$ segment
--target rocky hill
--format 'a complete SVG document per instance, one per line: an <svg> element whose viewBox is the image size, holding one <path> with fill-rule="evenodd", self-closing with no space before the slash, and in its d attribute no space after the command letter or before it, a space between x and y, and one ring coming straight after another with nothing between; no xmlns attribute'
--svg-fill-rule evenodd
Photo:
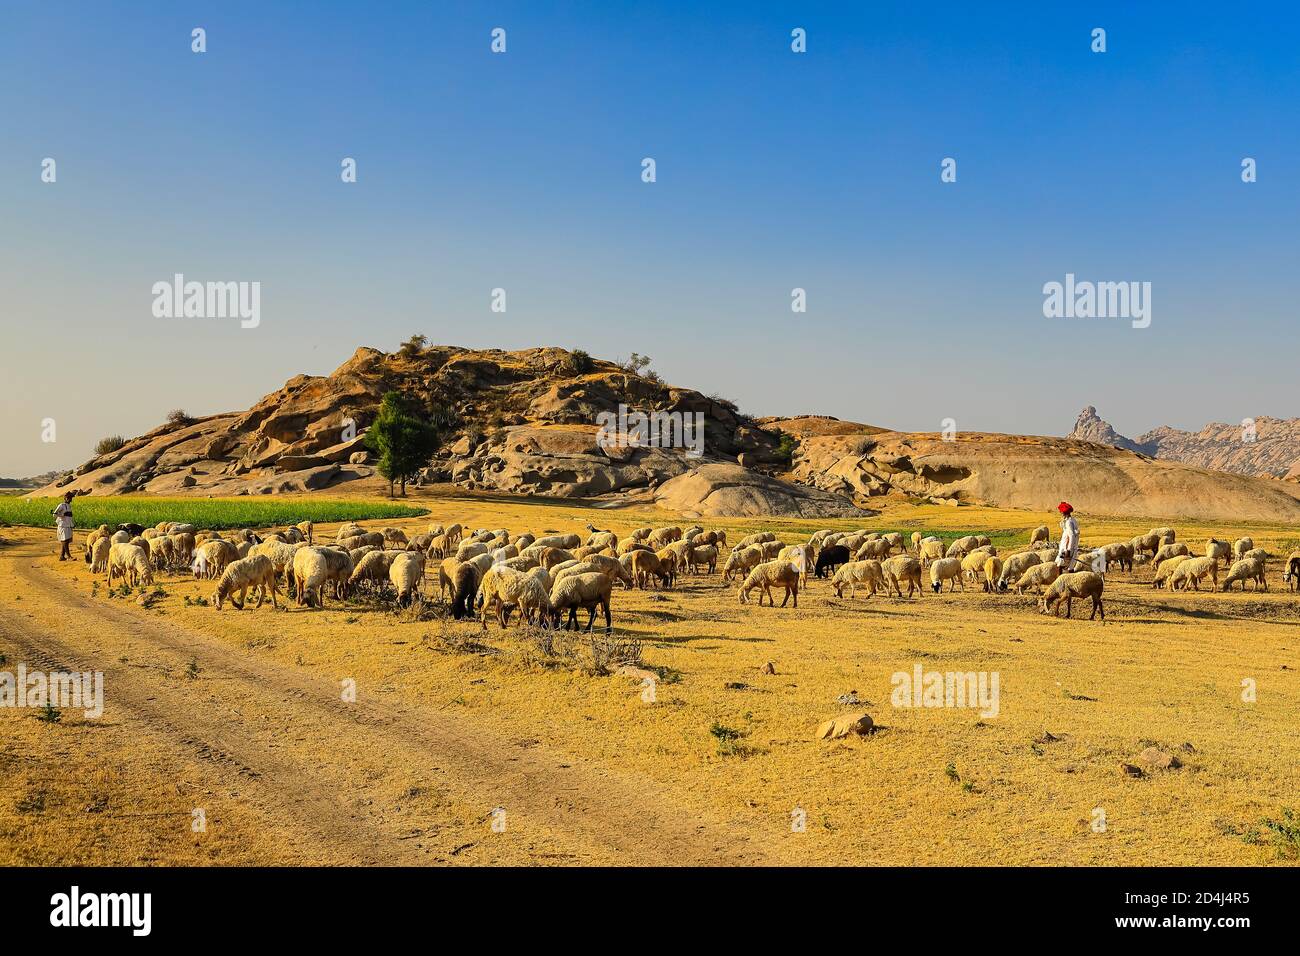
<svg viewBox="0 0 1300 956"><path fill-rule="evenodd" d="M1133 440L1120 435L1100 417L1093 406L1087 406L1080 414L1073 429L1068 437L1126 449L1164 460L1184 462L1202 468L1245 475L1300 480L1300 419L1279 419L1263 415L1253 419L1253 431L1244 424L1211 423L1195 433L1166 426L1157 427Z"/></svg>
<svg viewBox="0 0 1300 956"><path fill-rule="evenodd" d="M1080 423L1086 440L967 433L947 442L934 434L910 434L822 416L751 419L726 400L667 384L652 374L555 347L508 351L435 346L388 353L364 347L328 376L297 376L246 411L172 421L91 460L40 492L236 495L316 491L375 476L363 439L385 392L399 389L419 402L445 433L443 446L421 475L421 483L450 483L469 491L655 503L684 517L785 515L805 517L863 516L888 495L950 504L981 503L1048 511L1064 497L1085 513L1287 521L1300 520L1300 486L1208 471L1114 446L1125 440L1097 418ZM618 441L605 430L621 413L658 415L665 425L699 421L703 442ZM621 422L634 431L635 417Z"/></svg>

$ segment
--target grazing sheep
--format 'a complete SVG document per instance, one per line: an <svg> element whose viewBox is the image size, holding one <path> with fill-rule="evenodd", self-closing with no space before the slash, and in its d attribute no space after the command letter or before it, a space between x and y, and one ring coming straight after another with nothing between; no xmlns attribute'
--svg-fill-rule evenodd
<svg viewBox="0 0 1300 956"><path fill-rule="evenodd" d="M1011 555L1005 559L998 584L1000 590L1006 591L1012 582L1016 582L1031 567L1041 563L1041 555L1034 551L1022 551Z"/></svg>
<svg viewBox="0 0 1300 956"><path fill-rule="evenodd" d="M1049 527L1044 525L1038 527L1031 532L1031 538L1028 546L1032 549L1037 544L1041 543L1046 544L1050 543L1050 532Z"/></svg>
<svg viewBox="0 0 1300 956"><path fill-rule="evenodd" d="M109 553L112 546L107 536L101 536L95 540L88 555L91 562L91 573L106 573L108 569Z"/></svg>
<svg viewBox="0 0 1300 956"><path fill-rule="evenodd" d="M580 536L576 534L566 534L564 535L553 535L539 538L532 542L532 547L548 547L569 550L579 547L582 543Z"/></svg>
<svg viewBox="0 0 1300 956"><path fill-rule="evenodd" d="M1152 529L1148 534L1156 536L1161 545L1166 545L1176 543L1176 534L1174 529L1166 527Z"/></svg>
<svg viewBox="0 0 1300 956"><path fill-rule="evenodd" d="M132 587L142 584L153 585L153 577L144 549L126 542L119 542L110 545L106 571L108 588L112 589L114 577L125 578Z"/></svg>
<svg viewBox="0 0 1300 956"><path fill-rule="evenodd" d="M1153 533L1146 533L1148 534L1135 536L1129 543L1134 547L1135 555L1140 553L1149 552L1153 556L1157 554L1162 544L1160 537Z"/></svg>
<svg viewBox="0 0 1300 956"><path fill-rule="evenodd" d="M177 565L188 565L192 558L196 544L194 532L174 531L167 536L173 542L172 546L174 561Z"/></svg>
<svg viewBox="0 0 1300 956"><path fill-rule="evenodd" d="M175 561L175 546L173 540L170 536L160 536L150 540L151 544L150 551L148 556L151 564L155 570L163 571L170 567Z"/></svg>
<svg viewBox="0 0 1300 956"><path fill-rule="evenodd" d="M638 550L629 552L629 571L637 587L644 590L651 577L655 578L661 588L671 581L671 575L664 570L663 563L654 552ZM724 579L729 579L728 575L724 575ZM727 566L730 567L730 559Z"/></svg>
<svg viewBox="0 0 1300 956"><path fill-rule="evenodd" d="M619 541L618 535L611 531L601 531L594 529L588 523L587 528L593 532L588 538L586 542L587 546L599 549L607 547L616 552Z"/></svg>
<svg viewBox="0 0 1300 956"><path fill-rule="evenodd" d="M345 584L352 569L350 559L347 553L336 548L309 546L296 551L293 561L293 577L297 604L323 607L326 585L334 585L336 597Z"/></svg>
<svg viewBox="0 0 1300 956"><path fill-rule="evenodd" d="M1240 559L1251 559L1259 561L1266 564L1272 557L1270 553L1265 549L1261 548L1254 548L1245 552Z"/></svg>
<svg viewBox="0 0 1300 956"><path fill-rule="evenodd" d="M1054 581L1040 600L1039 608L1042 613L1051 613L1055 616L1059 616L1059 603L1064 599L1067 619L1072 616L1072 601L1076 598L1090 598L1092 602L1092 609L1089 620L1095 619L1099 612L1103 623L1105 618L1102 596L1104 589L1104 579L1100 574L1090 571L1062 574Z"/></svg>
<svg viewBox="0 0 1300 956"><path fill-rule="evenodd" d="M730 581L735 574L746 574L763 561L762 549L757 546L748 546L736 550L732 551L724 565L723 574L723 581Z"/></svg>
<svg viewBox="0 0 1300 956"><path fill-rule="evenodd" d="M389 579L397 591L398 603L404 605L423 600L421 592L421 584L425 569L425 558L422 553L405 551L395 555L389 566Z"/></svg>
<svg viewBox="0 0 1300 956"><path fill-rule="evenodd" d="M675 584L679 563L677 555L665 547L659 551L654 553L661 563L662 573L668 575L668 585L671 589Z"/></svg>
<svg viewBox="0 0 1300 956"><path fill-rule="evenodd" d="M590 555L586 561L573 563L570 568L566 568L564 574L573 573L572 568L580 567L584 569L582 573L595 572L603 573L610 577L612 581L620 581L629 589L633 586L634 582L630 573L618 559L605 555ZM559 580L559 573L554 569L549 569L552 574L553 580Z"/></svg>
<svg viewBox="0 0 1300 956"><path fill-rule="evenodd" d="M394 558L402 552L395 550L374 550L364 555L355 564L348 578L349 593L355 590L365 581L380 586L389 581L389 572Z"/></svg>
<svg viewBox="0 0 1300 956"><path fill-rule="evenodd" d="M574 574L554 583L549 599L553 625L558 628L565 609L570 613L564 628L578 630L577 611L580 607L589 610L590 614L586 631L591 632L598 609L603 611L607 634L613 632L610 605L612 590L612 579L604 573Z"/></svg>
<svg viewBox="0 0 1300 956"><path fill-rule="evenodd" d="M301 545L268 540L254 547L250 555L264 555L270 559L277 575L285 575L287 583L292 583L292 565L294 555Z"/></svg>
<svg viewBox="0 0 1300 956"><path fill-rule="evenodd" d="M1100 550L1104 556L1107 566L1117 566L1122 570L1131 571L1133 566L1134 550L1132 543L1116 542L1103 546Z"/></svg>
<svg viewBox="0 0 1300 956"><path fill-rule="evenodd" d="M934 536L929 536L921 540L918 551L918 557L924 567L927 561L937 560L944 557L945 548L942 539Z"/></svg>
<svg viewBox="0 0 1300 956"><path fill-rule="evenodd" d="M1284 580L1288 586L1288 590L1293 590L1300 589L1300 550L1293 552L1289 555L1285 564Z"/></svg>
<svg viewBox="0 0 1300 956"><path fill-rule="evenodd" d="M945 553L944 557L963 557L971 551L979 546L979 540L977 536L967 535L954 540L949 546Z"/></svg>
<svg viewBox="0 0 1300 956"><path fill-rule="evenodd" d="M1053 584L1061 574L1061 570L1055 562L1047 562L1029 567L1021 576L1016 583L1016 592L1022 594L1030 588L1041 595L1043 587Z"/></svg>
<svg viewBox="0 0 1300 956"><path fill-rule="evenodd" d="M1207 540L1204 556L1228 562L1232 560L1232 548L1229 543L1213 537Z"/></svg>
<svg viewBox="0 0 1300 956"><path fill-rule="evenodd" d="M923 593L921 573L921 564L918 558L905 555L901 555L890 558L882 563L882 573L886 584L902 598L901 583L905 580L908 584L908 599L912 596L914 589L918 595Z"/></svg>
<svg viewBox="0 0 1300 956"><path fill-rule="evenodd" d="M380 530L384 545L392 549L405 549L409 543L409 539L403 530L391 527L385 527Z"/></svg>
<svg viewBox="0 0 1300 956"><path fill-rule="evenodd" d="M891 532L882 535L881 540L886 541L891 550L897 548L900 553L906 554L907 551L903 534L899 532Z"/></svg>
<svg viewBox="0 0 1300 956"><path fill-rule="evenodd" d="M1255 590L1268 590L1265 572L1265 566L1262 560L1244 558L1234 562L1226 575L1222 585L1222 590L1226 591L1231 590L1233 583L1241 581L1243 592L1245 589L1245 583L1248 579L1254 582Z"/></svg>
<svg viewBox="0 0 1300 956"><path fill-rule="evenodd" d="M453 598L451 608L453 618L457 620L472 616L477 594L480 577L478 570L474 565L466 563L457 563L450 569L449 578ZM444 560L442 572L448 573Z"/></svg>
<svg viewBox="0 0 1300 956"><path fill-rule="evenodd" d="M688 563L692 573L701 573L700 568L705 567L708 574L715 573L718 559L718 549L712 544L701 547L694 547L689 550Z"/></svg>
<svg viewBox="0 0 1300 956"><path fill-rule="evenodd" d="M1156 570L1152 583L1153 588L1163 588L1168 582L1179 565L1191 557L1187 555L1175 555L1162 562Z"/></svg>
<svg viewBox="0 0 1300 956"><path fill-rule="evenodd" d="M911 540L912 550L919 554L920 550L920 545L924 537L920 531L914 531L911 536Z"/></svg>
<svg viewBox="0 0 1300 956"><path fill-rule="evenodd" d="M811 545L803 544L793 544L783 548L774 556L773 560L785 560L795 565L801 575L801 584L806 588L808 575L814 564L813 557L814 551Z"/></svg>
<svg viewBox="0 0 1300 956"><path fill-rule="evenodd" d="M759 532L747 536L743 538L733 547L733 551L749 546L761 545L763 543L776 540L775 534L769 532Z"/></svg>
<svg viewBox="0 0 1300 956"><path fill-rule="evenodd" d="M876 539L863 542L854 555L854 561L861 561L871 559L884 559L890 556L891 548L888 542L882 539Z"/></svg>
<svg viewBox="0 0 1300 956"><path fill-rule="evenodd" d="M309 545L314 544L314 523L310 520L305 520L293 526L303 537Z"/></svg>
<svg viewBox="0 0 1300 956"><path fill-rule="evenodd" d="M1177 543L1162 545L1155 553L1153 560L1153 564L1154 570L1158 571L1162 562L1177 556L1190 556L1190 551L1186 544Z"/></svg>
<svg viewBox="0 0 1300 956"><path fill-rule="evenodd" d="M997 589L997 582L1001 576L1003 563L1002 559L996 555L992 555L986 561L983 569L984 575L983 590L987 593L994 593Z"/></svg>
<svg viewBox="0 0 1300 956"><path fill-rule="evenodd" d="M350 537L358 536L366 533L364 528L360 525L353 521L343 523L337 530L336 535L336 542L340 542L344 539Z"/></svg>
<svg viewBox="0 0 1300 956"><path fill-rule="evenodd" d="M511 611L518 606L522 620L527 620L538 614L549 615L550 609L549 599L541 579L530 574L516 571L498 565L489 569L483 577L480 587L483 598L480 621L485 631L487 627L487 616L490 610L495 612L499 624L502 629L507 628Z"/></svg>
<svg viewBox="0 0 1300 956"><path fill-rule="evenodd" d="M960 559L962 575L966 581L975 581L983 569L985 564L990 557L996 556L996 550L991 545L975 549Z"/></svg>
<svg viewBox="0 0 1300 956"><path fill-rule="evenodd" d="M1242 559L1248 551L1254 550L1254 541L1249 537L1242 537L1233 544L1233 557L1237 560Z"/></svg>
<svg viewBox="0 0 1300 956"><path fill-rule="evenodd" d="M885 584L880 561L872 559L858 560L841 565L835 574L831 582L837 597L842 598L844 589L849 588L850 598L854 597L858 586L863 586L869 589L868 598L875 595L879 590L884 590Z"/></svg>
<svg viewBox="0 0 1300 956"><path fill-rule="evenodd" d="M853 557L846 547L839 545L834 545L824 548L817 554L814 573L817 578L824 578L828 570L833 572L835 568L850 561Z"/></svg>
<svg viewBox="0 0 1300 956"><path fill-rule="evenodd" d="M760 564L751 571L739 589L739 603L747 603L749 593L756 589L760 589L759 606L762 606L763 596L767 597L769 606L775 606L771 588L775 586L784 587L785 593L781 607L785 607L793 595L793 607L798 608L799 570L788 561L773 560Z"/></svg>
<svg viewBox="0 0 1300 956"><path fill-rule="evenodd" d="M261 607L269 590L273 607L278 607L276 596L278 591L276 571L270 558L263 555L255 555L234 561L227 565L217 586L213 593L212 600L216 610L220 611L225 598L229 597L231 603L238 611L245 607L247 591L251 588L256 588L258 592L257 608Z"/></svg>
<svg viewBox="0 0 1300 956"><path fill-rule="evenodd" d="M204 542L198 547L192 568L196 579L201 577L211 579L218 578L228 564L239 558L235 545L231 542L215 538Z"/></svg>
<svg viewBox="0 0 1300 956"><path fill-rule="evenodd" d="M1194 590L1200 590L1199 583L1207 577L1212 579L1214 588L1218 587L1218 575L1219 563L1216 557L1207 556L1203 557L1190 557L1185 561L1180 563L1169 579L1170 588L1175 590L1189 586Z"/></svg>
<svg viewBox="0 0 1300 956"><path fill-rule="evenodd" d="M958 583L961 583L964 592L963 569L963 559L952 557L946 557L930 563L929 570L932 590L937 593L941 592L944 580L949 582L949 592L953 591Z"/></svg>

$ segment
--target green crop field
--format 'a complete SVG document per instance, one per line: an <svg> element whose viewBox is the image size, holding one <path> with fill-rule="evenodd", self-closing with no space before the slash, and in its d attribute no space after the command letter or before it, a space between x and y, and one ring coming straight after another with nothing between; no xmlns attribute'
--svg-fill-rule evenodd
<svg viewBox="0 0 1300 956"><path fill-rule="evenodd" d="M105 523L112 527L127 521L150 526L165 520L192 524L201 529L260 528L293 524L306 520L320 523L368 519L413 517L428 513L427 509L382 501L293 499L234 498L164 498L123 496L102 498L80 497L73 501L74 517L78 529L89 529ZM27 499L0 495L0 524L53 528L52 512L60 498Z"/></svg>

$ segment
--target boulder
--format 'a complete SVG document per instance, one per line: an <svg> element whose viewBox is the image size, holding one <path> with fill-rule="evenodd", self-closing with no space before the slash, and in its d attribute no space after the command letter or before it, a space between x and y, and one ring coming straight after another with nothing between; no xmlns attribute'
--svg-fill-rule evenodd
<svg viewBox="0 0 1300 956"><path fill-rule="evenodd" d="M816 739L823 740L841 739L853 735L866 735L872 731L874 724L869 714L859 711L848 711L824 722L817 728Z"/></svg>
<svg viewBox="0 0 1300 956"><path fill-rule="evenodd" d="M666 481L654 491L655 502L659 507L689 516L700 517L787 516L809 518L844 517L866 517L876 513L856 507L843 497L803 485L795 484L748 470L738 464L710 463L698 467Z"/></svg>

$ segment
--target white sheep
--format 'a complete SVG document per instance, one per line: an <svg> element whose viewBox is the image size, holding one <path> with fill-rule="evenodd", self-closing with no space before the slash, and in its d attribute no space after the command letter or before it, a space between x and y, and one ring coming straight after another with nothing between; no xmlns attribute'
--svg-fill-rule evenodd
<svg viewBox="0 0 1300 956"><path fill-rule="evenodd" d="M238 611L245 607L247 593L250 588L256 588L258 592L257 608L261 607L269 590L273 607L278 607L276 597L278 590L275 568L270 558L260 554L234 561L227 565L217 586L213 593L212 600L217 611L221 610L224 599L229 597L231 603Z"/></svg>
<svg viewBox="0 0 1300 956"><path fill-rule="evenodd" d="M1171 589L1175 589L1190 587L1195 590L1200 590L1199 583L1207 577L1212 579L1214 588L1218 586L1218 573L1219 563L1217 557L1206 556L1204 557L1190 557L1185 561L1181 562L1170 577L1169 582Z"/></svg>
<svg viewBox="0 0 1300 956"><path fill-rule="evenodd" d="M875 595L879 590L884 590L885 584L880 560L868 559L858 560L841 565L837 570L831 582L837 597L842 598L844 589L849 588L850 598L854 597L858 586L862 586L868 589L868 598Z"/></svg>
<svg viewBox="0 0 1300 956"><path fill-rule="evenodd" d="M1061 574L1050 586L1039 602L1040 611L1059 616L1059 603L1064 599L1067 618L1071 617L1073 598L1089 598L1092 602L1091 621L1099 614L1104 623L1105 615L1102 599L1104 588L1104 578L1098 573L1089 571Z"/></svg>
<svg viewBox="0 0 1300 956"><path fill-rule="evenodd" d="M961 583L964 592L963 569L963 559L955 557L945 557L930 563L929 570L932 590L937 593L941 591L945 581L949 582L949 592L953 591L958 583Z"/></svg>
<svg viewBox="0 0 1300 956"><path fill-rule="evenodd" d="M554 583L549 599L553 624L558 628L565 609L570 613L564 627L577 629L577 610L581 608L589 610L590 614L586 630L591 631L598 608L603 611L607 634L612 632L612 621L610 607L612 591L612 580L608 575L601 573L575 574Z"/></svg>
<svg viewBox="0 0 1300 956"><path fill-rule="evenodd" d="M1041 589L1055 582L1062 572L1055 562L1048 562L1028 567L1015 584L1017 593L1023 593L1030 588L1041 595Z"/></svg>
<svg viewBox="0 0 1300 956"><path fill-rule="evenodd" d="M908 582L908 599L912 596L914 589L918 595L924 593L921 581L921 563L918 558L906 555L900 555L890 558L882 563L882 573L886 584L902 598L901 582Z"/></svg>
<svg viewBox="0 0 1300 956"><path fill-rule="evenodd" d="M415 600L422 601L421 586L425 568L425 558L423 553L406 551L397 554L389 565L389 579L396 589L398 604L408 604Z"/></svg>
<svg viewBox="0 0 1300 956"><path fill-rule="evenodd" d="M1232 584L1240 581L1244 592L1247 579L1254 582L1255 589L1268 590L1264 561L1257 559L1242 558L1234 562L1230 568L1222 584L1222 590L1226 591L1231 590Z"/></svg>
<svg viewBox="0 0 1300 956"><path fill-rule="evenodd" d="M793 596L793 607L798 608L798 598L800 571L789 561L772 560L760 564L751 571L739 588L739 599L741 603L747 603L749 593L756 589L760 590L759 603L762 607L763 597L767 597L770 606L775 606L771 588L775 586L784 588L785 593L781 607L785 607Z"/></svg>

